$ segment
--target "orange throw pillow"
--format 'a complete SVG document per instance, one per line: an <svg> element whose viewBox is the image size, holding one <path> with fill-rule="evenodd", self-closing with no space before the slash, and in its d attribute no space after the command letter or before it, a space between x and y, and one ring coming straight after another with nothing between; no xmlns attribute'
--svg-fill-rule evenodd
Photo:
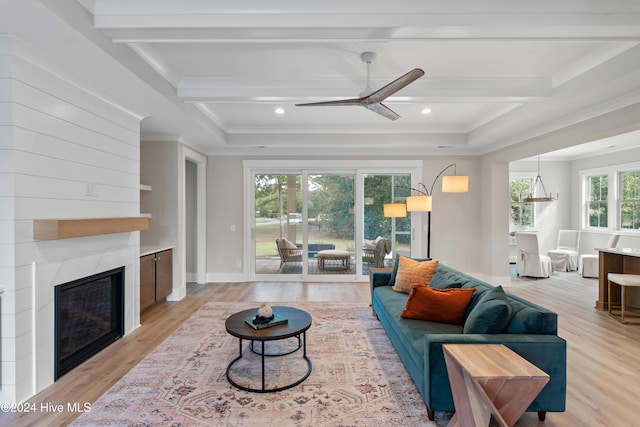
<svg viewBox="0 0 640 427"><path fill-rule="evenodd" d="M416 286L411 289L405 308L400 316L404 318L410 318L450 324L463 325L465 312L471 301L474 292L476 288L461 289L457 288L450 288L443 290L434 289L427 286Z"/></svg>
<svg viewBox="0 0 640 427"><path fill-rule="evenodd" d="M398 269L395 284L391 287L394 291L406 293L410 293L412 285L421 285L428 286L436 270L439 260L421 261L417 261L400 255L398 262Z"/></svg>

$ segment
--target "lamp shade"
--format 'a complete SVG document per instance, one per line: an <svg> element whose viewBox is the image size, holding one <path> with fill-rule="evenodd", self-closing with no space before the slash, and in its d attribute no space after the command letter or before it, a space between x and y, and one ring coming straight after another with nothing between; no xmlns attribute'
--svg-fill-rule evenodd
<svg viewBox="0 0 640 427"><path fill-rule="evenodd" d="M469 192L469 176L464 176L452 175L450 176L442 176L442 192Z"/></svg>
<svg viewBox="0 0 640 427"><path fill-rule="evenodd" d="M388 204L384 204L384 217L406 217L407 209L405 203L392 203Z"/></svg>
<svg viewBox="0 0 640 427"><path fill-rule="evenodd" d="M406 199L407 205L407 211L411 212L416 211L421 212L432 211L432 197L425 195L420 195L418 196L408 196Z"/></svg>

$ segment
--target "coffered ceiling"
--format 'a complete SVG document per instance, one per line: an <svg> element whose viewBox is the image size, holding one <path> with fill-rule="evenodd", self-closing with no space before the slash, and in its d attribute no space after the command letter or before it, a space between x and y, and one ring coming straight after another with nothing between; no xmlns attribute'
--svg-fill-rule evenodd
<svg viewBox="0 0 640 427"><path fill-rule="evenodd" d="M591 2L580 0L541 0L533 2L453 0L439 1L326 0L321 2L290 0L179 0L77 0L84 14L71 14L69 2L58 2L59 6L42 3L69 22L86 19L94 36L108 40L105 49L114 48L112 55L172 102L182 104L183 126L157 112L142 122L143 137L151 138L176 135L207 153L341 154L481 154L538 137L610 113L640 106L640 1L614 0ZM383 102L402 117L394 122L359 106L323 107L297 107L293 104L358 97L366 85L367 68L359 55L367 50L378 54L370 69L373 86L379 88L414 68L424 69L425 75Z"/></svg>

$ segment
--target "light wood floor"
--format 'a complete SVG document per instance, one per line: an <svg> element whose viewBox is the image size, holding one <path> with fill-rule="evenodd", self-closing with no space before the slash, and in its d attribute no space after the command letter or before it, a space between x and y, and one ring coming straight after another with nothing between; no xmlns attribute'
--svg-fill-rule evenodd
<svg viewBox="0 0 640 427"><path fill-rule="evenodd" d="M554 273L551 279L512 278L511 283L500 283L506 290L559 313L559 335L568 341L568 376L567 411L563 413L548 413L546 423L538 422L536 414L525 414L518 423L517 427L534 426L609 426L614 427L639 425L640 405L640 325L622 325L603 312L593 309L597 294L597 279L582 279L577 273ZM39 410L35 413L12 414L0 413L0 426L64 426L79 415L68 411L44 413L39 409L42 403L67 406L67 402L94 402L120 378L140 361L207 301L324 301L369 302L369 283L308 283L256 282L197 285L189 285L189 295L181 301L160 304L143 314L141 327L101 352L30 400Z"/></svg>

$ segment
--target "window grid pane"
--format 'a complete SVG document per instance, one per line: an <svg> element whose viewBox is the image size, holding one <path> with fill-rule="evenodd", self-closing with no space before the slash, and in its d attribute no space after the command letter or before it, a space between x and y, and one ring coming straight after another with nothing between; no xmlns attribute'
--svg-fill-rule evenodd
<svg viewBox="0 0 640 427"><path fill-rule="evenodd" d="M597 227L606 228L608 225L608 175L600 175L588 177L589 191L589 199L587 204L588 210L588 223L589 227Z"/></svg>
<svg viewBox="0 0 640 427"><path fill-rule="evenodd" d="M511 225L517 227L532 227L534 219L533 214L532 204L521 201L530 194L533 183L533 178L527 178L525 179L514 179L510 181L511 204L511 213L510 217Z"/></svg>
<svg viewBox="0 0 640 427"><path fill-rule="evenodd" d="M630 172L624 172L620 174L622 187L621 190L620 213L620 225L621 229L640 229L640 171L634 171Z"/></svg>

